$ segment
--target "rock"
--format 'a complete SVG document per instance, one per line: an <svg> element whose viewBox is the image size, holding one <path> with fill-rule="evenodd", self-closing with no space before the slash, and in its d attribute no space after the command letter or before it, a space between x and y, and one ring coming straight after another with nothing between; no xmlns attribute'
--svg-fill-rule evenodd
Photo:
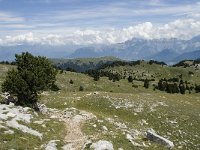
<svg viewBox="0 0 200 150"><path fill-rule="evenodd" d="M37 104L40 112L44 114L45 114L49 111L48 110L45 104Z"/></svg>
<svg viewBox="0 0 200 150"><path fill-rule="evenodd" d="M144 125L148 125L148 122L147 124L146 120L143 119L138 122L143 126Z"/></svg>
<svg viewBox="0 0 200 150"><path fill-rule="evenodd" d="M18 101L11 96L8 96L5 100L5 104L10 105L8 104L12 103L14 104Z"/></svg>
<svg viewBox="0 0 200 150"><path fill-rule="evenodd" d="M108 130L106 126L102 126L102 130L107 131L108 131Z"/></svg>
<svg viewBox="0 0 200 150"><path fill-rule="evenodd" d="M8 130L3 132L5 133L3 134L14 134L14 131L12 130Z"/></svg>
<svg viewBox="0 0 200 150"><path fill-rule="evenodd" d="M7 98L11 95L7 92L5 92L0 96L6 99L9 99Z"/></svg>
<svg viewBox="0 0 200 150"><path fill-rule="evenodd" d="M92 144L92 141L91 140L87 140L83 147L83 150L88 149L89 149ZM69 149L68 148L68 150L69 150ZM71 150L71 149L70 148L70 150Z"/></svg>
<svg viewBox="0 0 200 150"><path fill-rule="evenodd" d="M44 120L39 120L41 121L34 121L33 123L37 124L41 124L40 125L44 123Z"/></svg>
<svg viewBox="0 0 200 150"><path fill-rule="evenodd" d="M14 129L20 130L25 133L28 133L38 137L41 139L42 139L43 134L24 125L19 124L16 119L12 119L12 120L6 122L6 125L9 127L16 128Z"/></svg>
<svg viewBox="0 0 200 150"><path fill-rule="evenodd" d="M101 140L97 142L92 144L90 147L91 148L93 148L95 150L114 150L112 143L108 141L102 140Z"/></svg>
<svg viewBox="0 0 200 150"><path fill-rule="evenodd" d="M73 144L70 143L65 145L61 148L64 150L75 150L75 148L73 148Z"/></svg>
<svg viewBox="0 0 200 150"><path fill-rule="evenodd" d="M134 136L133 138L130 134L126 134L126 139L128 139L132 144L133 145L138 147L142 147L143 146L134 141Z"/></svg>
<svg viewBox="0 0 200 150"><path fill-rule="evenodd" d="M156 133L153 129L149 129L148 131L147 129L147 139L151 141L152 141L165 145L167 148L172 149L174 146L173 142L172 142L169 140L157 134Z"/></svg>
<svg viewBox="0 0 200 150"><path fill-rule="evenodd" d="M3 126L0 124L0 129L7 129L7 127Z"/></svg>
<svg viewBox="0 0 200 150"><path fill-rule="evenodd" d="M178 146L178 149L182 149L184 147L182 146Z"/></svg>
<svg viewBox="0 0 200 150"><path fill-rule="evenodd" d="M57 118L57 116L53 115L51 115L50 118L53 119Z"/></svg>
<svg viewBox="0 0 200 150"><path fill-rule="evenodd" d="M127 129L127 127L125 123L118 122L114 122L114 125L121 129Z"/></svg>
<svg viewBox="0 0 200 150"><path fill-rule="evenodd" d="M52 141L48 141L50 142L46 145L45 150L57 150L57 149L56 145L57 146L56 142L60 140L50 140Z"/></svg>
<svg viewBox="0 0 200 150"><path fill-rule="evenodd" d="M37 131L24 125L19 123L19 121L27 123L29 123L31 122L32 114L27 113L25 112L27 109L20 106L16 107L17 106L10 106L11 102L9 105L5 105L5 104L0 105L0 120L4 120L5 125L8 127L14 128L21 131L25 133L28 133L38 137L41 139L42 139L42 133L40 133ZM11 131L9 131L4 133L8 134L12 134L13 132Z"/></svg>
<svg viewBox="0 0 200 150"><path fill-rule="evenodd" d="M126 139L131 140L135 139L129 134L126 134Z"/></svg>
<svg viewBox="0 0 200 150"><path fill-rule="evenodd" d="M63 117L66 118L70 118L71 116L71 114L65 110L63 114Z"/></svg>
<svg viewBox="0 0 200 150"><path fill-rule="evenodd" d="M0 96L4 98L4 100L0 102L2 103L0 104L4 104L9 105L10 103L14 103L14 104L18 101L16 99L11 96L8 92L6 92L4 93Z"/></svg>
<svg viewBox="0 0 200 150"><path fill-rule="evenodd" d="M10 112L6 114L7 117L11 117L12 118L16 116L17 115Z"/></svg>
<svg viewBox="0 0 200 150"><path fill-rule="evenodd" d="M97 120L97 122L102 123L104 121L102 120Z"/></svg>

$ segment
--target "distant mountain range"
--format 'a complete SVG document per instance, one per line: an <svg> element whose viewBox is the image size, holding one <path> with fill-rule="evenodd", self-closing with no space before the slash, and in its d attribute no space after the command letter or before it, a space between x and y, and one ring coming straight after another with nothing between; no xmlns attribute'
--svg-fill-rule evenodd
<svg viewBox="0 0 200 150"><path fill-rule="evenodd" d="M150 40L144 39L134 39L126 41L122 43L113 44L107 45L92 45L88 46L74 45L56 46L34 45L28 45L28 44L13 46L0 46L0 60L14 60L14 53L20 53L23 51L28 51L35 55L40 55L45 56L49 58L83 58L98 57L111 56L126 60L139 60L137 59L149 60L151 59L159 61L163 61L167 63L173 62L177 62L183 59L195 59L200 58L200 35L188 40L183 40L172 38L174 39L154 39Z"/></svg>
<svg viewBox="0 0 200 150"><path fill-rule="evenodd" d="M108 56L112 56L127 60L136 60L141 59L148 60L152 59L160 61L171 62L177 62L181 59L195 59L200 58L200 36L197 36L189 40L169 39L155 39L151 40L141 39L134 39L121 43L109 45L104 45L96 47L94 46L81 48L76 50L75 52L68 56L71 58L93 57Z"/></svg>

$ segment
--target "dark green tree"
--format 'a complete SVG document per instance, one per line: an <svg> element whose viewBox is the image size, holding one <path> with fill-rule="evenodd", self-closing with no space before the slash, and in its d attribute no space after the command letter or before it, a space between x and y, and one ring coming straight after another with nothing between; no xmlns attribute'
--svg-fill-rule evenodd
<svg viewBox="0 0 200 150"><path fill-rule="evenodd" d="M186 88L183 82L183 80L181 80L179 86L180 92L181 94L185 94Z"/></svg>
<svg viewBox="0 0 200 150"><path fill-rule="evenodd" d="M128 82L131 82L129 83L133 82L133 77L131 76L128 77Z"/></svg>
<svg viewBox="0 0 200 150"><path fill-rule="evenodd" d="M79 91L83 91L84 90L83 86L80 86L79 89Z"/></svg>
<svg viewBox="0 0 200 150"><path fill-rule="evenodd" d="M200 85L195 84L195 92L198 93L200 92Z"/></svg>
<svg viewBox="0 0 200 150"><path fill-rule="evenodd" d="M98 81L100 79L100 75L98 74L94 74L93 79L95 80L93 81Z"/></svg>
<svg viewBox="0 0 200 150"><path fill-rule="evenodd" d="M74 83L72 79L70 79L69 83L71 84L75 84Z"/></svg>
<svg viewBox="0 0 200 150"><path fill-rule="evenodd" d="M145 88L149 88L149 81L150 80L146 79L144 81L144 86Z"/></svg>
<svg viewBox="0 0 200 150"><path fill-rule="evenodd" d="M166 86L166 92L171 93L179 93L179 88L177 84L175 83L167 83Z"/></svg>
<svg viewBox="0 0 200 150"><path fill-rule="evenodd" d="M164 79L160 79L158 83L158 89L161 91L166 91L167 85L166 80Z"/></svg>
<svg viewBox="0 0 200 150"><path fill-rule="evenodd" d="M38 110L37 104L38 98L38 94L44 90L51 89L51 88L55 89L55 85L57 87L55 84L57 71L49 61L47 58L38 56L39 57L34 57L34 56L27 52L25 53L20 54L22 55L15 55L17 68L10 71L8 71L6 78L2 85L2 91L4 92L8 92L12 95L17 97L17 103L18 105L27 106L31 107L37 110Z"/></svg>

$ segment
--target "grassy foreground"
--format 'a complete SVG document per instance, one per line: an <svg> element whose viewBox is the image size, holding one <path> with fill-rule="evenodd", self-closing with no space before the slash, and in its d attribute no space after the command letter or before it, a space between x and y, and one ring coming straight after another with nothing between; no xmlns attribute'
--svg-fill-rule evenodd
<svg viewBox="0 0 200 150"><path fill-rule="evenodd" d="M84 110L93 113L97 118L92 119L81 126L84 133L90 137L92 141L105 140L112 142L115 149L122 148L125 150L139 149L156 150L167 149L163 146L152 142L147 141L145 137L145 133L147 129L152 128L159 134L174 142L175 146L175 149L198 149L200 146L200 131L200 95L195 93L182 95L180 94L169 94L158 91L153 91L153 87L147 90L143 88L143 83L139 81L134 81L133 84L137 84L138 88L134 88L131 83L124 79L115 82L109 81L105 76L98 81L95 81L89 76L82 74L69 72L65 72L57 75L57 84L61 90L57 92L47 91L41 94L41 98L40 102L45 104L51 108L56 108L62 110L69 107L74 107L80 110ZM60 121L52 119L46 122L46 128L42 128L41 125L29 124L28 126L36 129L45 134L44 142L29 135L17 131L12 135L1 134L0 141L0 148L30 149L35 148L42 149L40 146L50 140L55 139L62 140L58 145L59 149L63 144L64 136L66 129ZM11 66L0 65L0 81L3 81L6 72ZM127 138L126 140L127 130L131 135L135 134L135 142L142 146L134 146ZM37 120L48 117L46 116L39 115L36 119ZM84 87L83 92L79 91L79 87L80 85ZM71 78L74 82L72 85L69 82ZM198 78L196 76L194 80L198 82ZM17 142L18 147L15 146Z"/></svg>

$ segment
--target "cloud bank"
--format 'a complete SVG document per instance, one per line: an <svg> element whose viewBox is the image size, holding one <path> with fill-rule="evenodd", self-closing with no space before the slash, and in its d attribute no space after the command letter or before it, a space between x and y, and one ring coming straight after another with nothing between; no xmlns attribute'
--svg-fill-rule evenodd
<svg viewBox="0 0 200 150"><path fill-rule="evenodd" d="M72 44L79 45L102 44L110 44L122 42L129 40L133 38L156 39L166 38L167 39L172 38L185 39L189 39L195 36L200 34L200 14L191 14L188 18L184 19L180 19L167 23L163 25L154 24L150 22L146 22L136 25L125 28L118 29L114 28L110 28L101 30L89 29L82 30L78 29L70 32L69 30L67 34L61 33L63 34L54 34L56 33L50 34L42 35L36 32L30 32L23 34L17 35L7 36L0 38L0 45L15 45L30 44L53 45L65 45Z"/></svg>

